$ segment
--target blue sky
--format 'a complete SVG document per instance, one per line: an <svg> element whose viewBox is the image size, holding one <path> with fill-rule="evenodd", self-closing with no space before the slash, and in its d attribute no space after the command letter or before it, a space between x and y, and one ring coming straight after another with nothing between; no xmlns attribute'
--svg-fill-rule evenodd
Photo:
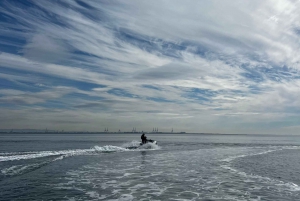
<svg viewBox="0 0 300 201"><path fill-rule="evenodd" d="M135 127L139 130L150 131L155 127L163 131L184 131L188 132L300 134L300 26L299 1L289 0L253 0L233 1L229 0L179 1L116 1L82 1L78 0L48 1L2 0L0 7L0 129L25 128L89 131L101 131L108 127L110 131L128 131Z"/></svg>

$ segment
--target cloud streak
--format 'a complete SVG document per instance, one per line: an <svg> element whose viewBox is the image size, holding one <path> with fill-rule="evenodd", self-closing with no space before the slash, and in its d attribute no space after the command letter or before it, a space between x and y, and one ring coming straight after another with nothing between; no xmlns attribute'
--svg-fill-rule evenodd
<svg viewBox="0 0 300 201"><path fill-rule="evenodd" d="M193 132L248 133L298 133L299 124L293 120L299 116L299 67L299 11L300 4L296 1L283 1L267 0L262 2L258 0L233 2L228 0L222 1L158 1L154 4L146 1L112 1L108 2L94 1L70 1L35 1L21 2L2 1L0 8L0 74L2 85L0 89L0 105L6 119L0 128L41 128L53 126L65 130L99 130L109 127L113 130L130 129L139 125L141 130L150 130L155 126L167 131L172 128ZM22 121L16 122L12 119L21 117ZM76 125L71 122L77 122L83 122Z"/></svg>

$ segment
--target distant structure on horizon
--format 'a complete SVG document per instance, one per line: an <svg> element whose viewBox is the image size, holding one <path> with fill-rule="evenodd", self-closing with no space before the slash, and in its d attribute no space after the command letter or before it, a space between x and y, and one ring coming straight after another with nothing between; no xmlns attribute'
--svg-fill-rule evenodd
<svg viewBox="0 0 300 201"><path fill-rule="evenodd" d="M158 131L160 130L157 128L153 128L152 133L159 133L163 133Z"/></svg>
<svg viewBox="0 0 300 201"><path fill-rule="evenodd" d="M143 131L137 131L136 127L132 127L134 128L130 131L123 130L119 129L115 131L109 131L109 130L106 126L104 130L105 131L75 131L55 130L49 130L48 128L44 129L0 129L0 133L38 133L43 134L41 133L50 134L70 134L74 133L78 134L79 133L84 134L88 134L88 133L92 134L96 134L115 133L123 134L122 133L126 134L127 133L134 133L136 134L143 133L170 134L183 134L187 133L183 131L178 132L174 132L174 130L172 127L171 131L165 132L159 131L159 129L154 127L152 131L147 131L141 130Z"/></svg>

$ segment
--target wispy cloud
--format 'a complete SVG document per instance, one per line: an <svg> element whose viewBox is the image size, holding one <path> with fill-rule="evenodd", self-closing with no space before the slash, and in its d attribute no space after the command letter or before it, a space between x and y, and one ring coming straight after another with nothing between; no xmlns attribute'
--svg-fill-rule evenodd
<svg viewBox="0 0 300 201"><path fill-rule="evenodd" d="M110 130L127 129L138 126L143 130L159 127L168 131L172 128L180 130L200 132L251 133L294 132L299 124L294 119L299 117L300 96L299 49L299 2L286 0L282 1L269 0L237 1L159 1L155 3L146 1L69 1L0 1L0 76L1 80L0 93L1 112L5 114L0 128L21 128L30 126L35 128L54 127L67 130L100 130L109 126Z"/></svg>

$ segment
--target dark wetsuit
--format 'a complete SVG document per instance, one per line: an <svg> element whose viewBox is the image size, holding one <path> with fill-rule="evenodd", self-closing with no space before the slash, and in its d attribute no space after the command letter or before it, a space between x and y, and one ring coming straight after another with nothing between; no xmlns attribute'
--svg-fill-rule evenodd
<svg viewBox="0 0 300 201"><path fill-rule="evenodd" d="M142 133L141 140L142 138L142 144L148 143L147 142L147 138L144 133L143 135Z"/></svg>

